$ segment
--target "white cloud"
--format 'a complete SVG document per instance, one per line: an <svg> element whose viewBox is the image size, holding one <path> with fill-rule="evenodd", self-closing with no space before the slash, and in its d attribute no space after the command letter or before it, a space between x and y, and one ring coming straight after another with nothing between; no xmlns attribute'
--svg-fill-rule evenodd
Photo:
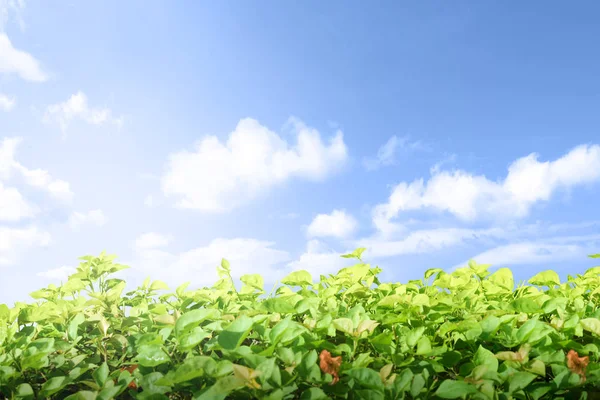
<svg viewBox="0 0 600 400"><path fill-rule="evenodd" d="M31 186L46 190L50 195L65 202L70 202L74 195L70 189L70 185L65 181L57 179L53 179L47 171L40 169L30 170L20 165L15 166L21 173L27 183Z"/></svg>
<svg viewBox="0 0 600 400"><path fill-rule="evenodd" d="M8 180L13 176L14 172L18 172L24 179L27 184L47 192L52 196L62 201L67 202L72 201L73 195L68 182L58 179L52 178L50 174L46 171L41 169L30 169L17 162L15 158L16 149L23 139L18 138L4 138L0 143L0 180Z"/></svg>
<svg viewBox="0 0 600 400"><path fill-rule="evenodd" d="M398 149L411 150L409 151L422 150L426 150L430 149L420 141L409 142L409 136L405 136L398 138L395 134L383 145L378 150L376 158L367 158L363 159L363 164L366 169L370 171L376 170L384 166L396 165L396 159L395 159Z"/></svg>
<svg viewBox="0 0 600 400"><path fill-rule="evenodd" d="M25 0L0 0L0 31L1 33L9 20L9 15L14 12L15 18L21 29L24 30L25 25L23 20L21 16L22 11L25 9Z"/></svg>
<svg viewBox="0 0 600 400"><path fill-rule="evenodd" d="M288 273L293 271L304 270L308 271L313 277L315 281L318 281L320 275L335 274L342 268L355 264L357 260L350 260L340 257L345 253L340 253L330 249L321 242L315 239L308 242L306 252L301 255L298 259L287 264Z"/></svg>
<svg viewBox="0 0 600 400"><path fill-rule="evenodd" d="M11 111L14 107L16 101L14 98L10 98L6 95L0 93L0 110L6 111L7 112Z"/></svg>
<svg viewBox="0 0 600 400"><path fill-rule="evenodd" d="M375 170L382 166L391 165L395 163L395 159L394 159L398 144L399 144L397 136L393 135L382 147L379 148L377 155L375 159L369 158L363 160L363 164L367 170Z"/></svg>
<svg viewBox="0 0 600 400"><path fill-rule="evenodd" d="M448 164L456 162L457 157L456 154L449 154L451 155L446 155L443 159L438 162L431 167L430 170L431 175L433 175L439 172L441 168L444 164Z"/></svg>
<svg viewBox="0 0 600 400"><path fill-rule="evenodd" d="M52 280L59 281L67 281L68 277L76 272L76 268L67 266L63 266L61 267L42 272L36 274L37 276Z"/></svg>
<svg viewBox="0 0 600 400"><path fill-rule="evenodd" d="M376 206L373 211L373 222L380 232L388 234L392 233L399 228L391 222L400 212L428 208L448 212L463 220L470 221L483 217L495 219L525 217L535 203L549 200L552 194L559 189L568 189L582 184L600 181L600 145L582 145L573 149L563 157L551 162L539 162L535 153L517 160L510 165L507 175L503 182L490 181L484 176L475 176L463 171L436 171L426 184L421 178L410 183L402 182L395 187L387 203Z"/></svg>
<svg viewBox="0 0 600 400"><path fill-rule="evenodd" d="M149 195L145 197L144 201L144 205L149 208L154 206L155 204L155 203L154 199L152 195Z"/></svg>
<svg viewBox="0 0 600 400"><path fill-rule="evenodd" d="M16 188L6 187L0 182L0 221L18 221L25 218L31 218L36 214L37 208L27 202Z"/></svg>
<svg viewBox="0 0 600 400"><path fill-rule="evenodd" d="M526 241L498 246L483 252L471 258L481 264L490 264L495 267L515 265L554 264L576 260L584 260L587 254L595 253L600 243L600 235L588 235L576 237L557 237L533 241ZM451 271L467 265L468 260L451 268Z"/></svg>
<svg viewBox="0 0 600 400"><path fill-rule="evenodd" d="M157 233L153 232L149 232L142 235L136 239L135 244L136 249L148 249L160 247L164 247L169 245L173 238L169 235L164 235Z"/></svg>
<svg viewBox="0 0 600 400"><path fill-rule="evenodd" d="M113 117L110 109L106 108L94 108L89 106L87 97L82 91L78 91L67 100L61 103L54 104L47 107L43 120L44 123L57 123L60 127L64 135L70 123L74 120L78 119L93 125L102 125L108 123L112 123L120 127L123 121L122 117L118 118Z"/></svg>
<svg viewBox="0 0 600 400"><path fill-rule="evenodd" d="M330 214L319 214L316 216L308 227L307 232L308 236L313 237L325 237L327 236L339 238L344 238L352 235L356 231L358 224L354 218L343 210L335 210Z"/></svg>
<svg viewBox="0 0 600 400"><path fill-rule="evenodd" d="M223 257L230 262L233 277L238 280L241 275L257 273L262 275L266 282L275 281L277 275L281 275L283 268L277 268L283 263L289 260L289 254L285 251L273 249L274 243L250 238L237 238L229 239L219 238L213 240L206 246L197 248L177 254L152 248L135 248L136 254L135 261L129 264L136 270L135 275L149 276L153 279L160 279L172 285L179 285L187 281L191 281L193 286L211 286L219 279L216 270ZM138 240L145 241L142 235Z"/></svg>
<svg viewBox="0 0 600 400"><path fill-rule="evenodd" d="M86 213L78 212L74 212L70 215L68 223L71 229L76 231L83 225L90 225L101 226L106 225L107 219L102 210L97 209L95 210L91 210Z"/></svg>
<svg viewBox="0 0 600 400"><path fill-rule="evenodd" d="M504 237L506 232L501 228L479 229L453 228L439 228L437 229L425 229L412 232L402 239L394 240L388 240L382 237L378 237L363 239L354 242L355 247L366 247L368 256L375 258L391 257L393 256L413 254L422 254L464 244L468 242L477 241L481 241L490 238L497 238Z"/></svg>
<svg viewBox="0 0 600 400"><path fill-rule="evenodd" d="M43 72L39 63L35 58L26 52L14 48L10 40L6 34L0 32L0 73L9 74L15 74L28 81L39 82L47 81L47 75Z"/></svg>
<svg viewBox="0 0 600 400"><path fill-rule="evenodd" d="M424 254L464 245L475 244L479 246L497 245L498 242L522 242L534 238L547 244L562 244L566 241L591 241L595 238L589 235L577 236L553 236L562 231L577 231L584 228L596 227L600 222L596 221L589 221L578 223L547 223L539 222L531 224L520 224L510 223L506 225L487 228L481 228L477 229L452 227L423 229L405 233L404 237L391 239L386 235L380 233L370 237L348 241L344 243L353 247L367 247L366 256L373 259L405 255Z"/></svg>
<svg viewBox="0 0 600 400"><path fill-rule="evenodd" d="M32 247L47 246L50 242L50 237L49 233L41 231L36 227L34 226L26 228L17 228L1 227L0 225L0 265L10 265L16 263L20 254Z"/></svg>
<svg viewBox="0 0 600 400"><path fill-rule="evenodd" d="M207 136L198 142L194 151L182 151L170 155L167 170L162 179L162 188L164 195L178 197L177 207L195 209L207 212L221 212L230 210L260 195L264 192L295 177L314 180L322 180L339 170L348 158L347 148L343 140L343 133L339 130L328 145L324 144L318 131L308 127L296 119L291 119L291 126L298 142L292 147L281 137L253 119L247 118L240 121L224 144L216 136Z"/></svg>

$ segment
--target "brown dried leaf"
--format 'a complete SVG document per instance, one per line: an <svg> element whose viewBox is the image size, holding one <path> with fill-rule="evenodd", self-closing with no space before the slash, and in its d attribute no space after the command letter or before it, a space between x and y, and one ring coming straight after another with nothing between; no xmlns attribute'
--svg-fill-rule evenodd
<svg viewBox="0 0 600 400"><path fill-rule="evenodd" d="M585 370L590 361L588 356L583 357L579 357L578 353L574 350L570 350L567 355L567 365L570 370L578 374L582 377L582 381L585 382L586 378L585 374Z"/></svg>
<svg viewBox="0 0 600 400"><path fill-rule="evenodd" d="M123 367L121 367L120 370L123 371L127 370L130 374L134 374L133 373L138 367L137 363ZM133 389L137 389L137 385L134 379L129 383L128 387ZM116 379L115 382L116 384Z"/></svg>
<svg viewBox="0 0 600 400"><path fill-rule="evenodd" d="M320 362L320 369L325 373L329 374L333 376L333 380L331 386L339 381L339 377L338 375L342 360L342 356L332 357L330 352L326 350L322 350L319 356Z"/></svg>

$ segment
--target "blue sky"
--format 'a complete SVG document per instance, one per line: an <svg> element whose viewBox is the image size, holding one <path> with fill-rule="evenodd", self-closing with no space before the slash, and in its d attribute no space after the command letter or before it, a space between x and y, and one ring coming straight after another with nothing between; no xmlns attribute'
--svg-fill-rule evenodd
<svg viewBox="0 0 600 400"><path fill-rule="evenodd" d="M293 269L307 269L316 276L352 264L338 255L364 245L366 260L383 268L383 279L398 281L419 278L428 267L455 268L470 259L512 268L517 280L553 268L564 278L595 265L586 255L600 251L600 145L599 55L594 50L600 30L595 17L600 6L592 1L570 5L533 1L518 5L471 1L443 2L382 2L376 7L363 2L206 2L128 1L55 2L0 0L0 303L26 299L29 292L63 279L77 264L77 257L106 250L133 268L122 275L134 285L149 275L173 286L190 280L194 286L212 284L221 256L230 259L235 276L259 272L269 285Z"/></svg>

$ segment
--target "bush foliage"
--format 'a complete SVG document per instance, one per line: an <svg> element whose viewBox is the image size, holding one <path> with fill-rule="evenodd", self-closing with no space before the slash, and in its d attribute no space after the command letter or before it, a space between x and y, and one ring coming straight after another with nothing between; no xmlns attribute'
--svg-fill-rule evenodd
<svg viewBox="0 0 600 400"><path fill-rule="evenodd" d="M0 303L0 398L12 399L372 399L592 399L600 380L598 360L600 353L600 266L561 282L557 273L547 270L516 286L510 269L501 268L492 273L474 262L452 273L430 268L422 280L399 283L381 283L378 278L381 269L362 262L362 248L343 257L357 259L357 264L315 281L307 271L293 272L281 281L281 286L266 294L262 276L253 274L242 276L242 289L236 290L226 259L218 268L219 281L210 288L187 290L187 282L171 293L164 282L147 280L134 291L124 294L126 282L110 276L128 267L115 263L113 255L84 256L76 272L61 286L51 285L30 295L38 301L31 304L17 302L13 308Z"/></svg>

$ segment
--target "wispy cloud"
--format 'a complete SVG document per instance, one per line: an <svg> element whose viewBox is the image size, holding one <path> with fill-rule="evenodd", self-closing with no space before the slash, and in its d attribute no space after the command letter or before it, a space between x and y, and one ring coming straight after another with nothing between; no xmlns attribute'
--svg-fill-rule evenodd
<svg viewBox="0 0 600 400"><path fill-rule="evenodd" d="M6 26L10 19L10 15L13 14L16 21L22 30L26 29L25 28L25 24L21 14L24 11L26 4L25 0L0 0L0 32L3 32Z"/></svg>
<svg viewBox="0 0 600 400"><path fill-rule="evenodd" d="M139 250L163 247L168 246L172 242L173 238L171 235L165 235L154 232L149 232L139 236L135 242L135 249Z"/></svg>
<svg viewBox="0 0 600 400"><path fill-rule="evenodd" d="M47 80L47 75L42 69L39 62L32 56L28 53L24 51L16 49L6 34L0 32L0 73L9 74L15 74L25 80L35 82L42 82Z"/></svg>
<svg viewBox="0 0 600 400"><path fill-rule="evenodd" d="M70 216L68 222L69 225L72 230L77 231L84 225L93 225L99 227L104 226L107 222L107 218L104 214L102 210L97 209L86 212L73 212Z"/></svg>
<svg viewBox="0 0 600 400"><path fill-rule="evenodd" d="M11 111L14 107L17 101L13 98L11 98L6 95L0 93L0 110L2 110L7 112Z"/></svg>
<svg viewBox="0 0 600 400"><path fill-rule="evenodd" d="M87 96L81 90L74 94L66 101L48 106L43 118L43 122L48 124L55 123L59 125L64 137L69 126L73 120L80 120L92 125L103 125L109 123L113 124L120 128L123 123L123 117L113 117L112 112L109 108L103 107L89 107Z"/></svg>
<svg viewBox="0 0 600 400"><path fill-rule="evenodd" d="M498 246L480 253L470 258L480 263L490 264L495 267L519 265L531 265L555 263L561 263L584 258L586 254L595 253L600 246L600 235L584 235L586 236L557 237L531 241L525 241ZM450 272L466 265L468 260L451 267Z"/></svg>
<svg viewBox="0 0 600 400"><path fill-rule="evenodd" d="M399 150L414 151L426 151L430 149L429 147L421 141L410 141L409 136L398 137L394 135L383 145L379 149L375 158L363 158L363 166L369 171L373 171L385 166L395 165L397 161L396 157Z"/></svg>
<svg viewBox="0 0 600 400"><path fill-rule="evenodd" d="M68 182L58 179L53 178L48 171L41 169L31 169L18 162L15 157L17 149L22 141L22 138L5 138L0 141L0 220L9 221L18 221L25 218L33 218L39 211L39 207L27 200L16 187L9 186L5 183L16 177L21 178L27 185L41 190L47 193L52 197L68 204L73 199L73 193Z"/></svg>
<svg viewBox="0 0 600 400"><path fill-rule="evenodd" d="M76 268L67 266L63 266L58 268L57 268L38 273L36 275L43 278L56 281L67 281L68 277L76 272Z"/></svg>
<svg viewBox="0 0 600 400"><path fill-rule="evenodd" d="M381 258L413 254L422 254L437 251L451 247L457 247L471 242L479 242L486 239L493 238L498 238L504 236L504 230L500 228L477 229L459 228L437 228L419 230L408 233L404 238L392 240L377 236L369 238L353 241L354 247L366 247L368 256L375 258Z"/></svg>
<svg viewBox="0 0 600 400"><path fill-rule="evenodd" d="M584 234L567 236L565 232L581 232L581 229L590 228L600 225L598 220L578 223L557 223L539 222L527 224L513 223L485 228L470 228L446 227L423 229L419 229L404 233L401 237L388 238L380 233L361 239L346 241L345 243L353 247L367 247L366 255L371 258L384 258L398 256L431 253L452 248L456 250L463 246L474 245L481 247L499 247L533 241L540 243L558 245L565 241L578 242L592 241L597 239L600 235Z"/></svg>
<svg viewBox="0 0 600 400"><path fill-rule="evenodd" d="M18 228L4 227L0 226L0 265L11 265L16 263L20 255L25 251L31 248L40 246L43 247L50 244L51 238L50 234L34 226L23 228Z"/></svg>

